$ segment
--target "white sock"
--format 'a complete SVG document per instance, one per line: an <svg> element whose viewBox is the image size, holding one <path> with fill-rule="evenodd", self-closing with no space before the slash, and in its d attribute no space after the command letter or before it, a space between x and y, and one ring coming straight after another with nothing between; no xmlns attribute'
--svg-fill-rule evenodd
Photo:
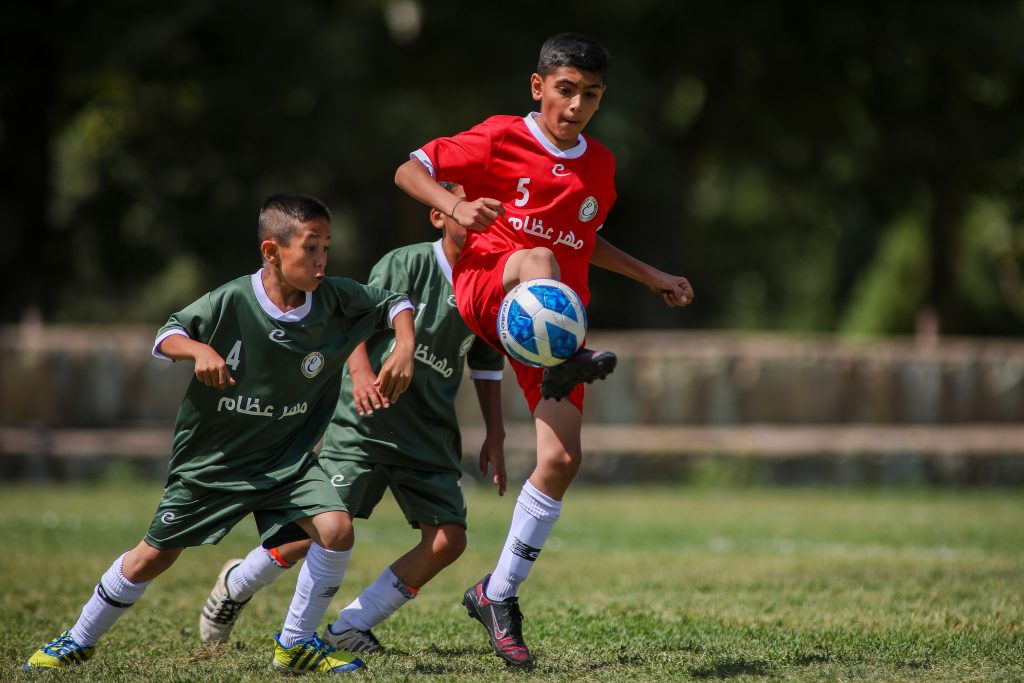
<svg viewBox="0 0 1024 683"><path fill-rule="evenodd" d="M331 551L313 542L299 574L294 595L279 638L280 642L287 649L298 643L309 639L317 629L331 600L336 593L345 574L351 551Z"/></svg>
<svg viewBox="0 0 1024 683"><path fill-rule="evenodd" d="M400 608L415 598L418 592L407 587L388 567L356 599L340 612L337 620L328 627L336 634L352 628L364 631L369 630L389 617Z"/></svg>
<svg viewBox="0 0 1024 683"><path fill-rule="evenodd" d="M260 589L269 585L294 565L283 565L270 554L269 550L258 546L249 552L244 561L229 572L226 581L229 596L235 601L243 602L249 599Z"/></svg>
<svg viewBox="0 0 1024 683"><path fill-rule="evenodd" d="M82 645L91 647L96 645L100 639L113 625L143 594L150 582L133 583L126 579L122 572L122 563L127 552L114 561L110 568L105 572L88 602L84 606L82 612L77 622L71 629L72 638Z"/></svg>
<svg viewBox="0 0 1024 683"><path fill-rule="evenodd" d="M527 480L517 500L510 530L498 562L485 589L486 598L493 601L502 601L517 594L519 584L525 581L560 514L562 502L554 499L541 492Z"/></svg>

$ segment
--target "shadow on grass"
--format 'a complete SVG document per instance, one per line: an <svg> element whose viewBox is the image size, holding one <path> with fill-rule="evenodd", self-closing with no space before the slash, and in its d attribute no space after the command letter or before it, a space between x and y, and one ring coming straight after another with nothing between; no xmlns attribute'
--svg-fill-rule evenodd
<svg viewBox="0 0 1024 683"><path fill-rule="evenodd" d="M454 648L431 646L417 653L418 658L413 666L413 670L416 674L435 675L443 675L461 671L463 667L449 665L444 662L458 662L463 657L483 654L484 652L478 648L462 647ZM429 661L423 661L422 655L429 655ZM387 654L400 654L390 650ZM412 653L404 653L408 656Z"/></svg>
<svg viewBox="0 0 1024 683"><path fill-rule="evenodd" d="M795 658L794 663L799 666L809 666L814 664L818 664L830 662L833 660L831 653L823 652L825 653L815 653L799 655Z"/></svg>
<svg viewBox="0 0 1024 683"><path fill-rule="evenodd" d="M743 660L727 660L704 666L690 669L690 673L694 678L703 679L717 679L732 678L745 675L766 676L771 674L771 668L762 662Z"/></svg>

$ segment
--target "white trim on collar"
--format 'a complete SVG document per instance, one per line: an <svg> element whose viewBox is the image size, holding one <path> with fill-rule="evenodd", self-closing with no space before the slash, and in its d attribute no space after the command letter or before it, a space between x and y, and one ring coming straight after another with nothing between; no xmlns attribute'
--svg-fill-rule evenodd
<svg viewBox="0 0 1024 683"><path fill-rule="evenodd" d="M305 292L306 296L305 302L302 306L287 312L281 311L270 299L265 290L262 280L262 268L251 276L251 284L255 295L261 307L267 315L278 321L285 322L299 322L310 312L312 304L312 292Z"/></svg>
<svg viewBox="0 0 1024 683"><path fill-rule="evenodd" d="M580 157L587 151L587 143L585 138L580 134L576 145L568 150L560 150L544 135L536 121L535 118L540 116L538 112L532 112L523 117L524 123L535 138L545 149L548 153L557 158L566 159L575 159Z"/></svg>
<svg viewBox="0 0 1024 683"><path fill-rule="evenodd" d="M453 284L453 280L452 267L443 249L443 239L433 242L433 250L438 263L450 284Z"/></svg>

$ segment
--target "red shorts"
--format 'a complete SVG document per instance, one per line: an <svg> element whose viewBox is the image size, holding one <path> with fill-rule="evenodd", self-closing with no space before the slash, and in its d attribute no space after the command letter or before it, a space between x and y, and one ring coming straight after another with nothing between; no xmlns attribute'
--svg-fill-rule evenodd
<svg viewBox="0 0 1024 683"><path fill-rule="evenodd" d="M474 255L464 253L458 260L453 270L454 289L459 312L466 323L475 334L508 357L532 414L542 397L540 387L543 376L543 368L529 366L509 356L500 343L497 331L497 319L500 306L505 294L502 280L505 264L513 251ZM584 387L582 384L575 387L567 399L582 412L584 399Z"/></svg>

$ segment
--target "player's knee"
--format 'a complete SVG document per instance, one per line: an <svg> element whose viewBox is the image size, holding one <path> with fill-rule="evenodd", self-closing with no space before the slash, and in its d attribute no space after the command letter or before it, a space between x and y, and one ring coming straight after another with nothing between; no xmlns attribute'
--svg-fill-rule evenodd
<svg viewBox="0 0 1024 683"><path fill-rule="evenodd" d="M343 551L351 549L354 543L354 530L350 518L345 514L331 516L318 520L317 527L320 545L332 551Z"/></svg>
<svg viewBox="0 0 1024 683"><path fill-rule="evenodd" d="M561 451L551 455L545 459L545 464L550 472L566 482L570 481L577 475L582 463L582 458L581 454L565 451Z"/></svg>
<svg viewBox="0 0 1024 683"><path fill-rule="evenodd" d="M136 582L148 581L158 576L171 567L180 555L183 549L160 550L143 542L123 557L121 569L122 573L129 581Z"/></svg>
<svg viewBox="0 0 1024 683"><path fill-rule="evenodd" d="M526 257L526 261L535 268L541 268L548 267L552 270L552 274L558 276L558 264L553 251L547 247L539 246L530 249Z"/></svg>

